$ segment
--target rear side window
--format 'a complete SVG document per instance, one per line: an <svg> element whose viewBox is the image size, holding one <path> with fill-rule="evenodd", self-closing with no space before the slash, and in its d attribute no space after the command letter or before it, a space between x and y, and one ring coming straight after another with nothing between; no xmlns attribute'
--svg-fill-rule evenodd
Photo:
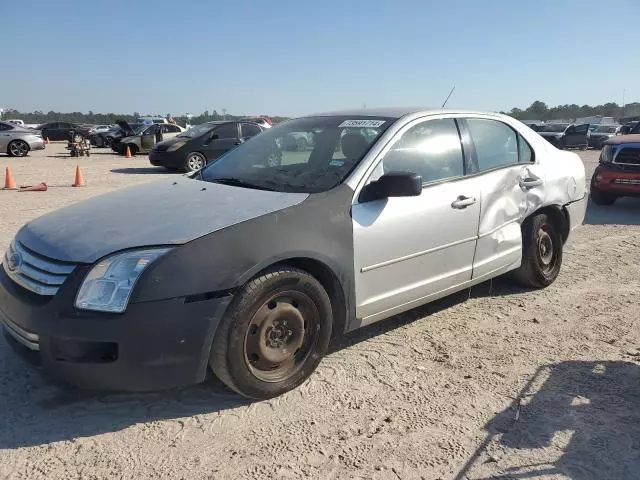
<svg viewBox="0 0 640 480"><path fill-rule="evenodd" d="M7 124L1 123L0 124L0 131L4 131L13 129L13 127Z"/></svg>
<svg viewBox="0 0 640 480"><path fill-rule="evenodd" d="M238 133L237 130L237 125L232 123L233 124L228 124L222 125L214 130L212 133L217 136L218 139L230 139L237 138Z"/></svg>
<svg viewBox="0 0 640 480"><path fill-rule="evenodd" d="M243 138L250 137L260 134L262 132L261 128L256 125L252 124L244 123L241 126L242 132L242 136Z"/></svg>
<svg viewBox="0 0 640 480"><path fill-rule="evenodd" d="M469 118L467 122L476 150L478 166L480 171L488 170L508 165L517 164L519 158L517 133L511 128L502 122L486 119Z"/></svg>
<svg viewBox="0 0 640 480"><path fill-rule="evenodd" d="M404 171L414 173L422 176L423 182L430 182L464 176L464 163L461 142L457 127L453 119L427 120L414 126L399 137L382 159L382 171L377 168L379 174L395 171Z"/></svg>
<svg viewBox="0 0 640 480"><path fill-rule="evenodd" d="M534 157L533 152L530 146L522 136L518 134L518 147L519 163L534 163Z"/></svg>

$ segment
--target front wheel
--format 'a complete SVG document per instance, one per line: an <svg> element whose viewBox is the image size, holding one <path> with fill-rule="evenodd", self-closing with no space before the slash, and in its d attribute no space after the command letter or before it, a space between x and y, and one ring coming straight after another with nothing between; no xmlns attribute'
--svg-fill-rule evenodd
<svg viewBox="0 0 640 480"><path fill-rule="evenodd" d="M256 399L265 399L279 395L295 388L304 382L314 371L327 350L332 331L332 312L330 300L327 293L319 282L307 272L292 267L281 267L270 270L251 281L242 288L228 308L215 336L210 355L210 365L214 373L229 387L245 397Z"/></svg>
<svg viewBox="0 0 640 480"><path fill-rule="evenodd" d="M550 217L546 214L538 214L526 220L523 226L523 246L521 266L514 272L515 278L524 286L536 288L545 288L555 281L560 271L563 254L563 242L560 233Z"/></svg>
<svg viewBox="0 0 640 480"><path fill-rule="evenodd" d="M9 144L7 149L9 156L16 157L23 157L27 155L29 151L29 145L25 142L21 140L14 140Z"/></svg>
<svg viewBox="0 0 640 480"><path fill-rule="evenodd" d="M187 172L192 172L202 169L206 164L206 158L201 153L193 152L188 154L186 158L184 170Z"/></svg>

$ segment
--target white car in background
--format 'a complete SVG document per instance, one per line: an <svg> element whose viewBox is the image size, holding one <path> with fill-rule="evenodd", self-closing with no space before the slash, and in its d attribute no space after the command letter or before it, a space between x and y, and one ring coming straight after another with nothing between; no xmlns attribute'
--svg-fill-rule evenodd
<svg viewBox="0 0 640 480"><path fill-rule="evenodd" d="M89 130L89 134L91 134L110 131L109 130L114 126L110 125L96 125Z"/></svg>

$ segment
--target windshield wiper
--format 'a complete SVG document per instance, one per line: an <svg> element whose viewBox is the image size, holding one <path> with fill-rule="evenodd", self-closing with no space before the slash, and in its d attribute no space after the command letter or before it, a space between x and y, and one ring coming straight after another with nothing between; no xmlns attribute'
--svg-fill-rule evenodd
<svg viewBox="0 0 640 480"><path fill-rule="evenodd" d="M227 177L225 178L217 178L210 180L213 182L228 185L254 189L270 191L274 191L274 189L265 186L259 185L254 184L237 178Z"/></svg>

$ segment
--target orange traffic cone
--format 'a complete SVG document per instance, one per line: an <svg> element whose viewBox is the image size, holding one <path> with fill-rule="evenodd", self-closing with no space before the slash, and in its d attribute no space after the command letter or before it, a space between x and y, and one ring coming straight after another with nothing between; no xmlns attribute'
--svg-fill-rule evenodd
<svg viewBox="0 0 640 480"><path fill-rule="evenodd" d="M75 179L75 183L71 186L75 187L79 187L86 186L86 185L80 168L78 164L76 168Z"/></svg>
<svg viewBox="0 0 640 480"><path fill-rule="evenodd" d="M47 191L48 187L46 183L44 182L39 183L39 184L31 186L21 186L19 190L20 192L37 191Z"/></svg>
<svg viewBox="0 0 640 480"><path fill-rule="evenodd" d="M128 158L132 158L131 151L130 152L130 148L131 147L127 146L125 152L125 157Z"/></svg>
<svg viewBox="0 0 640 480"><path fill-rule="evenodd" d="M3 189L4 190L16 190L17 188L16 182L13 178L12 173L10 167L6 166L5 185Z"/></svg>
<svg viewBox="0 0 640 480"><path fill-rule="evenodd" d="M48 137L46 137L45 142L45 144L50 144L50 141Z"/></svg>

